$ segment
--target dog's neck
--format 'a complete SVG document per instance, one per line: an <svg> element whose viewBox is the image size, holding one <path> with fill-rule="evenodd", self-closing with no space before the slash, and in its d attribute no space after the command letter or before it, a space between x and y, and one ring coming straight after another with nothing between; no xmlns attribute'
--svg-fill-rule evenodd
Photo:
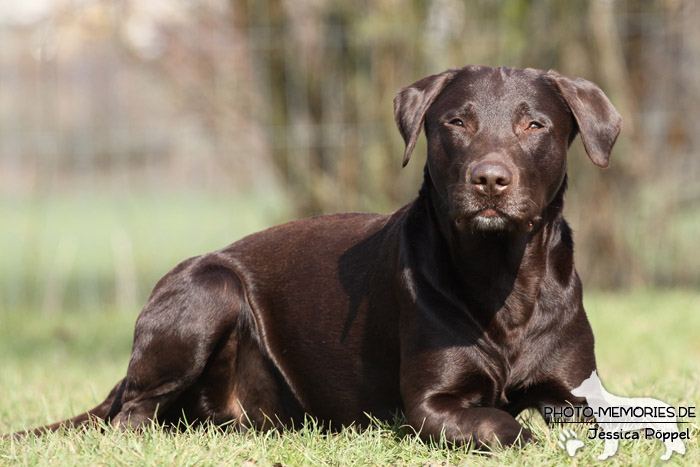
<svg viewBox="0 0 700 467"><path fill-rule="evenodd" d="M445 272L447 280L452 283L471 304L483 309L486 314L495 314L503 307L532 310L543 278L547 271L547 259L557 239L562 212L564 195L566 188L566 178L554 199L546 208L541 220L534 225L531 232L514 231L494 232L472 231L461 231L456 228L449 215L447 205L438 193L426 167L423 185L412 209L421 212L421 216L429 215L434 222L412 225L411 229L422 230L421 235L429 236L435 251L419 253L423 260L432 263L432 270ZM507 305L515 300L525 306L513 307ZM513 317L517 322L530 316ZM521 303L528 299L533 303Z"/></svg>

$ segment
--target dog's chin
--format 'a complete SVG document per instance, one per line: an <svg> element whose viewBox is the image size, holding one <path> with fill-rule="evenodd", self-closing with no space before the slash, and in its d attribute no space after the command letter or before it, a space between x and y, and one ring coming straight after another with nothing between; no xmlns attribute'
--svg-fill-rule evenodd
<svg viewBox="0 0 700 467"><path fill-rule="evenodd" d="M460 231L481 232L485 233L514 232L522 232L527 233L533 230L533 221L518 219L492 209L488 209L469 215L458 215L453 218L455 227Z"/></svg>
<svg viewBox="0 0 700 467"><path fill-rule="evenodd" d="M454 224L458 231L483 232L503 232L513 230L513 225L510 219L502 214L489 209L488 212L479 212L468 215L461 215L453 216Z"/></svg>
<svg viewBox="0 0 700 467"><path fill-rule="evenodd" d="M512 230L512 225L510 221L504 217L500 216L474 216L469 223L470 229L474 231L493 232L499 232Z"/></svg>

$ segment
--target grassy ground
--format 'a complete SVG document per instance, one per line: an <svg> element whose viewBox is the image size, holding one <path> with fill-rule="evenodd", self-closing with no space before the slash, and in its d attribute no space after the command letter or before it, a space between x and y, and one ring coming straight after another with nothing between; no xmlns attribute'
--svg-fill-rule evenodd
<svg viewBox="0 0 700 467"><path fill-rule="evenodd" d="M288 204L281 194L273 191L267 192L218 194L198 192L167 192L122 194L104 190L90 193L64 193L49 197L0 198L0 309L35 309L50 314L78 308L95 311L102 309L104 303L116 303L127 309L136 308L142 304L156 281L183 259L221 248L249 233L268 227L286 219L290 214Z"/></svg>
<svg viewBox="0 0 700 467"><path fill-rule="evenodd" d="M284 199L277 193L219 196L185 193L113 195L105 194L94 196L59 196L46 199L0 199L0 434L67 418L99 403L126 370L137 311L156 280L183 258L220 248L248 233L283 220L288 214ZM602 450L602 441L589 441L573 460L556 445L562 429L545 427L539 416L524 412L520 419L533 429L540 442L517 450L482 455L420 442L399 420L391 426L378 424L365 431L349 430L325 435L311 422L298 431L240 434L203 428L177 435L154 428L139 434L108 431L66 432L21 441L0 440L0 465L165 465L273 465L331 464L340 465L390 464L409 465L588 465ZM607 389L618 395L655 397L674 405L700 406L700 293L687 291L641 291L622 294L587 293L585 301L596 334L599 373ZM608 465L657 465L664 448L658 441L622 441L619 452ZM700 465L698 418L689 425L692 439L685 457L672 459L671 465ZM577 436L585 439L586 431L580 429Z"/></svg>
<svg viewBox="0 0 700 467"><path fill-rule="evenodd" d="M199 429L181 434L167 433L155 428L140 434L108 431L66 432L20 441L0 440L0 465L224 465L321 464L344 465L388 464L409 465L586 465L598 462L596 456L602 452L603 441L585 439L586 431L579 428L578 434L586 443L573 460L556 445L562 429L545 427L538 415L524 413L521 420L533 429L540 441L521 450L510 450L489 454L479 454L419 442L399 421L393 425L377 425L363 431L350 430L324 435L311 422L298 431L239 434L212 429ZM115 382L123 376L127 364L136 312L113 309L102 313L78 312L50 315L34 312L6 311L0 314L0 434L57 420L82 411L101 401ZM588 293L585 302L596 335L599 372L607 389L617 395L654 397L673 404L700 407L700 293L686 291L644 291L624 294ZM618 454L607 465L659 465L663 447L659 441L622 441ZM696 417L688 425L691 435L685 456L673 458L668 465L700 465L699 426Z"/></svg>

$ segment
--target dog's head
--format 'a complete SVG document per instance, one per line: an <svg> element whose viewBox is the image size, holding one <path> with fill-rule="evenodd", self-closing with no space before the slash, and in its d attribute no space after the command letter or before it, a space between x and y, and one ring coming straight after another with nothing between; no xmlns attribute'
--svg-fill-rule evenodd
<svg viewBox="0 0 700 467"><path fill-rule="evenodd" d="M423 126L428 140L428 169L436 191L447 205L451 222L457 229L487 231L528 230L541 219L544 210L553 200L561 188L565 178L567 149L577 133L581 135L584 147L591 160L600 167L608 167L610 153L622 126L622 119L603 92L594 84L586 80L566 77L552 71L469 66L427 77L401 90L394 99L395 119L406 144L403 165L407 164Z"/></svg>

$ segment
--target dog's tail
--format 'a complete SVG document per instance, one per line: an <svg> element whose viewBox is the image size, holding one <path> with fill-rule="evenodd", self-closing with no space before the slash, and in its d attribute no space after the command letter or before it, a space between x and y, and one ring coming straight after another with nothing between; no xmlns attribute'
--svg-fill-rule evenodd
<svg viewBox="0 0 700 467"><path fill-rule="evenodd" d="M96 424L100 421L108 421L121 410L121 402L125 384L125 379L121 379L115 386L104 401L94 408L72 418L60 422L2 436L2 438L14 438L19 439L29 435L40 435L66 428L71 428L89 424Z"/></svg>

